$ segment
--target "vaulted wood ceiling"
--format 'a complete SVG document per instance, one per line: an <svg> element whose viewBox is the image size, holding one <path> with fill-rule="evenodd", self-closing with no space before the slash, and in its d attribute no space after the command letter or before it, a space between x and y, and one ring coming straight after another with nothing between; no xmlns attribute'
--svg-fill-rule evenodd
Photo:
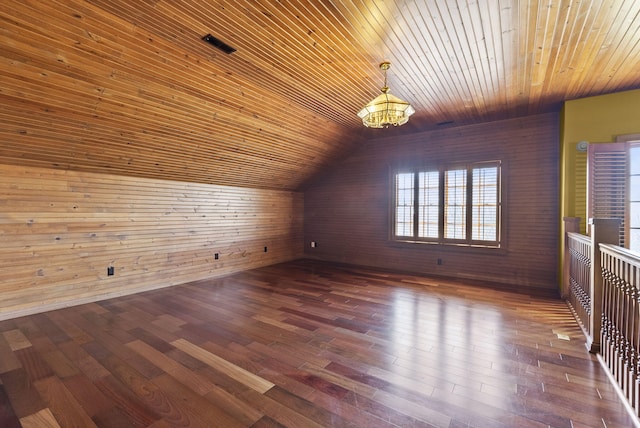
<svg viewBox="0 0 640 428"><path fill-rule="evenodd" d="M454 126L557 110L565 100L640 87L640 2L636 0L244 0L91 0L2 1L0 5L0 162L228 185L294 190L300 189L321 170L355 146L377 136L430 129L449 121ZM384 79L377 65L384 59L393 62L387 77L392 93L410 102L417 111L408 124L398 129L371 130L364 128L355 113L378 93ZM238 50L227 55L201 39L208 32Z"/></svg>

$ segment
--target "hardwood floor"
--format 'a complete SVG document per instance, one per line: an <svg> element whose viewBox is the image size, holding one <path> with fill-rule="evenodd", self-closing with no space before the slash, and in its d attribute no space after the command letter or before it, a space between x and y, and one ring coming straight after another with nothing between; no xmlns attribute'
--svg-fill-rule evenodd
<svg viewBox="0 0 640 428"><path fill-rule="evenodd" d="M595 357L587 353L582 334L563 301L550 297L513 293L445 280L306 261L298 261L236 274L225 278L201 282L0 322L0 427L133 427L137 426L308 427L630 427L634 424Z"/></svg>

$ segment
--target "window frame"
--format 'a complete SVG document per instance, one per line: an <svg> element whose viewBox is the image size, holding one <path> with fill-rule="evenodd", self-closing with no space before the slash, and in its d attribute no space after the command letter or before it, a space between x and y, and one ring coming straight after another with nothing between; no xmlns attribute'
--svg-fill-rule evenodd
<svg viewBox="0 0 640 428"><path fill-rule="evenodd" d="M503 215L504 193L503 177L504 173L504 166L501 160L462 162L433 166L395 168L390 171L390 217L389 238L393 243L426 244L433 244L449 246L490 248L495 249L504 248L504 222ZM473 239L474 201L473 197L474 169L497 167L496 188L496 223L495 227L496 240ZM466 175L465 186L464 226L465 238L445 238L445 187L447 171L455 170L464 170ZM420 174L438 172L438 237L420 237L420 212L425 205L420 200ZM413 174L413 199L411 205L413 218L412 223L413 232L411 236L397 235L396 207L397 190L396 179L401 174Z"/></svg>
<svg viewBox="0 0 640 428"><path fill-rule="evenodd" d="M631 217L632 202L637 203L638 201L632 199L631 181L633 176L638 176L638 174L632 174L631 155L631 150L640 148L640 134L618 135L615 142L605 143L589 143L587 150L587 193L586 206L587 218L591 219L595 217L620 219L619 244L625 248L638 252L640 245L632 236L632 231L640 229ZM613 193L607 189L607 183L603 184L599 181L599 171L603 171L605 176L613 177L615 173L618 179L610 179L611 184L615 182L618 186L616 194L617 198L610 197ZM602 156L609 162L604 166L600 166L598 156ZM620 161L616 163L612 162L610 158L618 156ZM608 195L600 202L598 195L604 193ZM586 231L590 234L590 224ZM621 185L619 177L623 177Z"/></svg>

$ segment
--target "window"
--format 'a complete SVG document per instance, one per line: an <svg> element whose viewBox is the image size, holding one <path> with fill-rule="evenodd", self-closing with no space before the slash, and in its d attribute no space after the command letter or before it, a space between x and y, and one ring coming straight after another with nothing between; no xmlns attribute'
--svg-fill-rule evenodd
<svg viewBox="0 0 640 428"><path fill-rule="evenodd" d="M393 226L393 239L398 241L429 242L496 247L500 245L500 214L501 210L500 185L500 161L493 161L459 166L449 169L429 169L399 172L394 175Z"/></svg>
<svg viewBox="0 0 640 428"><path fill-rule="evenodd" d="M413 203L414 187L414 181L413 174L397 174L396 185L396 236L412 236L413 232L414 217L413 214L414 207Z"/></svg>
<svg viewBox="0 0 640 428"><path fill-rule="evenodd" d="M629 213L628 217L629 231L629 249L636 252L640 252L640 143L638 144L632 144L629 148L630 155L629 158Z"/></svg>
<svg viewBox="0 0 640 428"><path fill-rule="evenodd" d="M621 220L619 239L620 245L633 251L640 252L640 142L630 141L628 142L607 143L601 144L596 143L588 145L588 154L587 173L588 177L587 206L587 218L615 218Z"/></svg>

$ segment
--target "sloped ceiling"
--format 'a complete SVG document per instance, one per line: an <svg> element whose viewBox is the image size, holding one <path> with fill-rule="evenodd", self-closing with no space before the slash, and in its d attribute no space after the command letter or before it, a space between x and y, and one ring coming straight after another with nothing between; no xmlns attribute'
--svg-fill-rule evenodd
<svg viewBox="0 0 640 428"><path fill-rule="evenodd" d="M137 0L64 0L30 1L3 0L0 5L0 163L39 166L218 184L290 190L299 190L323 168L371 138L559 110L562 101L640 87L640 3L636 0L565 1L553 0L246 0ZM408 124L398 129L371 130L364 128L355 113L378 93L384 79L377 65L384 59L393 62L387 80L393 94L409 101L417 111ZM209 32L237 50L227 55L201 39Z"/></svg>

